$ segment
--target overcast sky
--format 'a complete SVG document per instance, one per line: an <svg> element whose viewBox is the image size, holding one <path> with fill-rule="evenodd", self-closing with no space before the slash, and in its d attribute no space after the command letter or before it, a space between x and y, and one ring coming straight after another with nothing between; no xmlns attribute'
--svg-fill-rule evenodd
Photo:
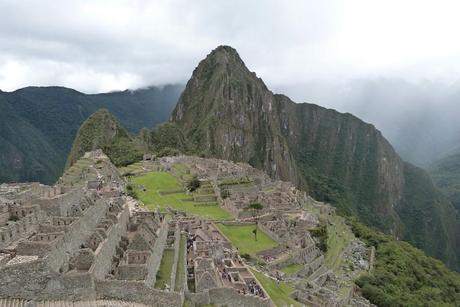
<svg viewBox="0 0 460 307"><path fill-rule="evenodd" d="M460 27L460 1L456 0L366 0L324 1L313 0L293 1L219 1L215 0L161 1L132 0L126 1L109 0L105 1L0 0L0 89L9 91L29 85L60 85L91 93L187 81L197 63L218 45L225 44L235 47L250 69L257 72L272 89L288 89L312 82L341 81L355 78L396 77L413 82L428 80L447 82L457 81L460 70L460 41L458 34Z"/></svg>

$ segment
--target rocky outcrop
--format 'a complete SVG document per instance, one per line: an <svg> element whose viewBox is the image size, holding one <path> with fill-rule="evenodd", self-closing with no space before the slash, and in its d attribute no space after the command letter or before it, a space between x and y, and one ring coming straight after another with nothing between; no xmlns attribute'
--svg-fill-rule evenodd
<svg viewBox="0 0 460 307"><path fill-rule="evenodd" d="M220 46L199 63L180 98L170 120L181 129L193 145L193 150L205 156L212 156L235 161L243 161L263 170L275 178L291 181L310 192L317 199L334 203L341 211L358 216L361 221L379 228L399 238L403 238L425 249L427 253L442 259L455 268L459 263L454 255L456 226L455 212L450 203L440 202L437 197L431 198L430 206L425 206L424 216L434 215L437 222L425 223L426 228L422 231L414 227L412 217L401 212L407 212L414 208L420 209L416 200L407 193L418 184L412 180L409 187L405 184L408 169L389 143L375 127L362 121L351 114L344 114L309 103L295 104L287 96L273 94L256 74L248 70L235 49L227 46ZM450 219L449 226L440 226L444 218ZM414 239L413 231L417 232L418 239ZM442 245L447 248L437 248Z"/></svg>

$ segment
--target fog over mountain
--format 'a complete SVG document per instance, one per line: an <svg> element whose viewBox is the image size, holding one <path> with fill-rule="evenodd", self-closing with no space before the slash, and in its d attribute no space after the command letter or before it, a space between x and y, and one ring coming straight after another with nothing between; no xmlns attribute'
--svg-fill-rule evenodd
<svg viewBox="0 0 460 307"><path fill-rule="evenodd" d="M457 15L460 3L454 0L420 1L335 0L331 1L233 1L226 3L176 0L164 2L143 0L127 1L70 1L58 2L49 0L29 1L0 0L0 90L11 91L28 86L66 86L89 94L173 83L185 83L197 62L218 45L231 45L237 49L250 69L258 74L270 88L290 96L297 102L307 101L353 113L374 124L389 138L404 158L421 165L456 145L457 124L455 118L460 90L458 83L460 72L460 41L456 39L460 21Z"/></svg>
<svg viewBox="0 0 460 307"><path fill-rule="evenodd" d="M412 82L399 78L383 78L356 79L342 82L327 80L314 81L303 84L282 86L275 89L280 92L287 93L297 102L309 102L336 109L342 112L349 112L376 126L387 137L404 159L421 166L425 166L435 160L456 151L460 145L460 123L457 118L460 113L460 83L449 84L443 81L430 81Z"/></svg>

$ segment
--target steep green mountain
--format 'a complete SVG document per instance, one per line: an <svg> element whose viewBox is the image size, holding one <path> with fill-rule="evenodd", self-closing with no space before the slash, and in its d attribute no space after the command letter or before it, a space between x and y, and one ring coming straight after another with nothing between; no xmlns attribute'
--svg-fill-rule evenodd
<svg viewBox="0 0 460 307"><path fill-rule="evenodd" d="M79 129L66 163L66 169L71 166L83 156L85 152L93 151L97 149L102 149L116 166L125 166L142 159L143 152L139 146L123 127L119 123L115 117L107 109L100 109L89 117L82 125Z"/></svg>
<svg viewBox="0 0 460 307"><path fill-rule="evenodd" d="M124 127L131 133L136 133L143 127L154 127L168 119L183 88L181 85L170 85L163 87L153 87L132 91L115 92L103 94L87 95L68 88L58 87L28 87L12 92L0 92L0 182L39 181L45 183L52 183L61 175L78 129L85 119L100 108L106 108L116 116Z"/></svg>
<svg viewBox="0 0 460 307"><path fill-rule="evenodd" d="M460 153L454 153L437 161L432 164L429 168L430 173L436 185L449 199L457 210L460 213Z"/></svg>
<svg viewBox="0 0 460 307"><path fill-rule="evenodd" d="M300 187L310 192L315 198L333 203L344 213L358 216L361 221L390 233L395 237L404 239L423 249L429 254L443 260L452 268L459 268L459 246L456 242L459 232L458 220L454 208L434 187L428 175L422 170L402 161L388 142L375 127L362 121L351 114L344 114L312 104L295 104L287 96L273 94L256 74L249 71L235 50L231 47L221 46L214 50L198 65L180 98L171 118L171 124L182 131L191 144L187 151L237 161L244 161L264 170L274 177L295 182Z"/></svg>

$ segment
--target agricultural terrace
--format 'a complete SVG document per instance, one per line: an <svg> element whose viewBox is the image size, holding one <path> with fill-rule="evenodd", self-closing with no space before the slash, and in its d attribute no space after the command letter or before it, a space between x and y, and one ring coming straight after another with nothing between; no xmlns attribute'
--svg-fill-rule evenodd
<svg viewBox="0 0 460 307"><path fill-rule="evenodd" d="M256 257L256 253L276 247L279 244L273 240L265 233L259 228L257 230L257 241L253 232L255 228L255 224L245 225L225 225L220 223L216 225L219 229L231 242L238 249L240 254L248 254L252 257Z"/></svg>
<svg viewBox="0 0 460 307"><path fill-rule="evenodd" d="M277 283L276 281L262 273L254 270L251 270L254 275L259 282L268 294L276 306L301 306L301 304L293 299L289 295L295 290L285 282L281 282Z"/></svg>
<svg viewBox="0 0 460 307"><path fill-rule="evenodd" d="M194 193L186 194L184 190L183 185L172 173L166 172L156 172L154 171L138 177L133 177L131 181L134 185L134 190L140 200L145 204L148 209L152 210L159 209L162 213L168 207L186 212L188 214L208 219L217 220L224 220L233 219L232 215L217 204L214 193L208 188L204 187L199 189Z"/></svg>

